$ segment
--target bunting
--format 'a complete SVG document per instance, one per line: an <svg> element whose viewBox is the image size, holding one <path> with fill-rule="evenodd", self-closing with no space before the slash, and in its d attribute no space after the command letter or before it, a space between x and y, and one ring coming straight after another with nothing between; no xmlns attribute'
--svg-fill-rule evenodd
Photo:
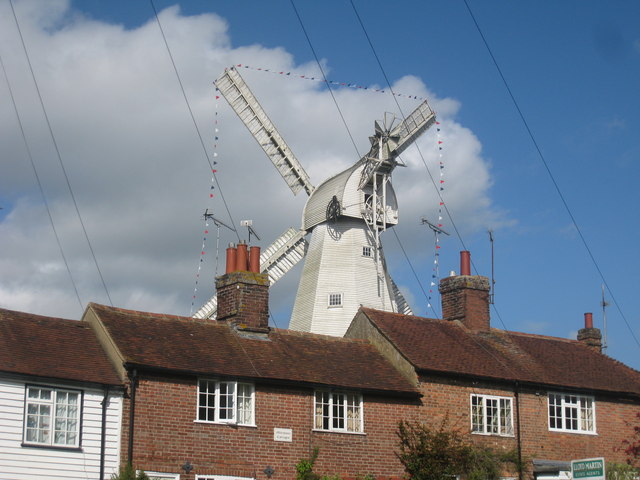
<svg viewBox="0 0 640 480"><path fill-rule="evenodd" d="M207 249L207 239L209 235L210 215L204 214L204 224L202 242L200 250L200 256L196 272L194 289L191 303L190 316L194 314L195 302L197 297L200 279L201 274ZM219 132L218 117L220 94L216 87L215 103L214 126L213 160L212 163L213 167L217 167ZM208 191L208 201L211 206L207 211L213 211L213 201L215 197L215 175L217 172L217 168L212 168L210 184ZM214 278L218 276L219 262L219 250L220 226L216 224L217 228L215 260L215 269Z"/></svg>
<svg viewBox="0 0 640 480"><path fill-rule="evenodd" d="M443 218L444 202L443 197L444 193L445 181L444 175L445 169L443 150L444 143L442 139L440 122L435 121L436 131L439 174L438 187L438 193L439 203L437 211L438 213L437 225L438 229L443 229ZM433 299L437 290L440 280L439 262L440 252L440 232L434 229L434 257L429 291L428 300L428 308L434 309L433 304Z"/></svg>
<svg viewBox="0 0 640 480"><path fill-rule="evenodd" d="M294 78L317 82L330 85L377 93L390 93L394 96L399 97L424 101L427 98L420 96L401 93L396 92L392 92L388 89L382 89L374 88L362 85L355 82L345 82L330 80L325 81L325 79L321 76L313 76L300 74L295 72L257 67L244 64L237 64L230 68L240 69L241 68L277 75L285 77Z"/></svg>

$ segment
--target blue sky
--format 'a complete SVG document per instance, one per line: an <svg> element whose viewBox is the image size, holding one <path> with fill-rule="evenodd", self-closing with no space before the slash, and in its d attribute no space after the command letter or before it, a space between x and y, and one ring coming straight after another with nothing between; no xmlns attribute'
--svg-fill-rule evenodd
<svg viewBox="0 0 640 480"><path fill-rule="evenodd" d="M207 207L225 217L219 196L210 202L208 169L149 3L120 1L15 2L16 11L76 199L115 306L189 314L203 237L202 212ZM496 300L491 322L498 328L574 338L586 312L594 312L595 325L602 328L599 274L572 223L463 1L390 2L353 0L388 77L398 92L429 97L441 120L446 187L443 194L479 275L491 274L487 228L494 229ZM638 204L640 81L640 4L628 1L467 2L618 305L608 292L608 355L640 369L640 300L637 276ZM154 0L185 89L210 154L213 150L213 121L219 120L219 179L235 217L250 218L267 243L289 226L298 226L304 198L293 198L246 131L222 102L216 106L212 83L225 66L238 63L317 76L314 57L290 1L200 2ZM78 318L81 312L52 233L20 136L4 77L0 84L3 166L0 182L0 258L4 278L0 283L0 307ZM1 2L0 50L34 158L83 302L108 303L80 228L46 128L7 0ZM244 76L316 183L357 159L327 91L317 83L250 70ZM333 80L386 88L385 79L348 1L297 2L296 6L313 46ZM432 219L437 209L435 192L415 153L406 151L407 168L394 171L402 221L396 230L422 283L428 288L433 264L432 234L418 223L422 214ZM397 108L389 96L346 89L337 94L359 149L363 150L375 119ZM387 232L383 243L393 277L405 290L417 314L432 315L394 236ZM271 291L275 324L286 327L299 269ZM212 227L195 303L205 301L214 273L215 240ZM460 240L455 236L441 239L441 274L457 269ZM432 130L419 141L430 162L436 137ZM235 239L221 230L220 244ZM451 220L445 217L444 228L453 231Z"/></svg>

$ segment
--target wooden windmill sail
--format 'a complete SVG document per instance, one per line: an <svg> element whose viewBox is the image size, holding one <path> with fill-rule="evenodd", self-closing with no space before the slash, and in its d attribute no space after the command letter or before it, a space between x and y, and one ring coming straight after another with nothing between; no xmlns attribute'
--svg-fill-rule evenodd
<svg viewBox="0 0 640 480"><path fill-rule="evenodd" d="M310 196L304 208L301 228L288 230L261 254L261 270L269 275L272 285L304 257L305 261L289 328L338 336L343 335L360 305L388 311L411 313L409 306L388 273L380 242L380 233L398 222L398 205L389 176L399 163L396 157L435 122L435 115L426 101L395 127L392 122L376 123L370 151L352 166L314 187L305 171L251 92L236 69L228 69L216 82L216 86L263 149L295 195L302 189ZM217 302L214 296L193 317L204 318L215 316ZM312 238L308 244L305 236L310 233Z"/></svg>

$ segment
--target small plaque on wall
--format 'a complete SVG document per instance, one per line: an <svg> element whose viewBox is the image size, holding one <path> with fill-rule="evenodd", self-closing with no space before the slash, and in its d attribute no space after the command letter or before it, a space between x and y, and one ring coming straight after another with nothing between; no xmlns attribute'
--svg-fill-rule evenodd
<svg viewBox="0 0 640 480"><path fill-rule="evenodd" d="M274 441L285 442L292 442L292 429L280 428L274 428Z"/></svg>

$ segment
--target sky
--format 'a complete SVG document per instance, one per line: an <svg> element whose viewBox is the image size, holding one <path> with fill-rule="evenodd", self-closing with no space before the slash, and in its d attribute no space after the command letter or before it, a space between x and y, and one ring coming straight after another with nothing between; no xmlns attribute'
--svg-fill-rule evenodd
<svg viewBox="0 0 640 480"><path fill-rule="evenodd" d="M8 0L0 0L0 53L5 72L0 77L0 307L45 315L79 319L88 301L147 311L189 315L213 294L214 276L223 270L225 246L238 239L233 231L202 220L205 209L247 238L240 221L250 218L264 248L289 227L299 228L306 194L294 197L247 130L215 91L214 80L229 66L242 64L241 73L316 185L357 161L368 149L374 122L386 113L407 114L427 97L440 122L401 155L406 166L392 173L400 211L400 224L382 237L389 270L418 315L437 316L440 310L436 291L428 299L434 268L434 235L420 219L438 220L438 183L448 211L441 223L450 236L440 236L438 276L459 270L459 250L471 250L474 273L491 277L492 267L488 229L493 231L495 300L491 313L493 327L574 339L586 312L593 312L595 327L603 328L601 288L606 282L607 354L640 370L640 303L638 271L640 140L640 3L631 1L514 2L505 0L401 1L358 0L292 1L153 1L162 27L161 33L150 1L13 0L29 62ZM270 289L272 324L286 329L302 264ZM323 82L316 56L329 80L352 86L332 86L335 102ZM212 184L211 162L216 162L216 181ZM390 96L387 79L398 96Z"/></svg>

